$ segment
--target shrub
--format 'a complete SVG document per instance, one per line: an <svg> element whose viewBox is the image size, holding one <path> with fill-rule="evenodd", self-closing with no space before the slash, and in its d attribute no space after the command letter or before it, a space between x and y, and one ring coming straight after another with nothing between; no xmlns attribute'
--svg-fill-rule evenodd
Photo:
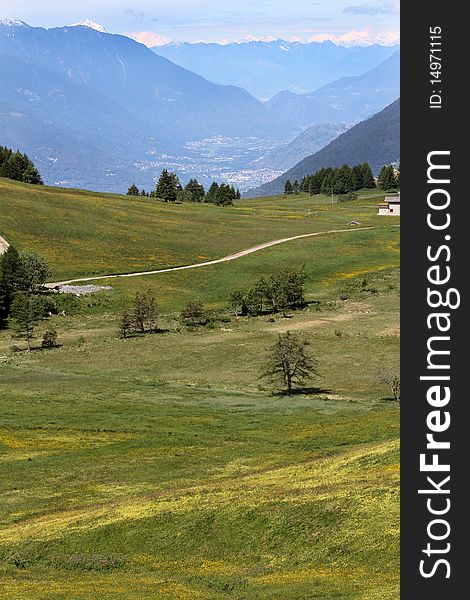
<svg viewBox="0 0 470 600"><path fill-rule="evenodd" d="M184 325L189 326L202 326L207 325L209 321L202 303L200 300L190 300L183 309L180 314L181 321Z"/></svg>
<svg viewBox="0 0 470 600"><path fill-rule="evenodd" d="M45 331L42 341L42 347L45 348L52 348L57 347L57 340L58 336L57 331L53 328L51 327Z"/></svg>

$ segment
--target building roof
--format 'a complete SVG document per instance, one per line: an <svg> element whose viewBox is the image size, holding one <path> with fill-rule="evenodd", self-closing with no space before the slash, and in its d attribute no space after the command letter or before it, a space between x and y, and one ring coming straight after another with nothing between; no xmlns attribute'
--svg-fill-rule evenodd
<svg viewBox="0 0 470 600"><path fill-rule="evenodd" d="M396 195L392 196L386 196L384 200L389 203L400 203L400 195Z"/></svg>

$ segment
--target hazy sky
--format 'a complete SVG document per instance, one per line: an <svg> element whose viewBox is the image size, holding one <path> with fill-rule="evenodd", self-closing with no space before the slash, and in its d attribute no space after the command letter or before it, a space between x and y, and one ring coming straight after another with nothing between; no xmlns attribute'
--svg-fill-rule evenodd
<svg viewBox="0 0 470 600"><path fill-rule="evenodd" d="M149 32L177 41L198 41L242 40L248 36L259 37L269 36L286 38L322 39L327 38L348 43L380 41L397 42L399 27L399 0L328 0L316 2L311 0L8 0L0 0L0 17L9 17L21 19L31 25L49 27L67 25L87 18L102 24L111 33L138 32Z"/></svg>

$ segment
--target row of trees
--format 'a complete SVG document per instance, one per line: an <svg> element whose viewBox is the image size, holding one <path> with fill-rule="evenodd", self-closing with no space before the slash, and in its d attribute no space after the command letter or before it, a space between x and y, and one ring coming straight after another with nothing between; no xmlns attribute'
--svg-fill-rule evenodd
<svg viewBox="0 0 470 600"><path fill-rule="evenodd" d="M145 196L154 197L166 202L202 202L211 203L222 206L232 205L235 199L239 199L241 195L238 189L236 190L233 185L212 183L208 191L195 179L191 179L183 188L176 174L164 169L161 174L155 188L152 192L148 193L143 189L141 190L133 183L129 188L127 194L133 196Z"/></svg>
<svg viewBox="0 0 470 600"><path fill-rule="evenodd" d="M297 194L302 191L311 195L320 194L329 194L346 195L362 189L373 189L377 186L384 191L391 190L395 190L400 188L400 171L395 169L392 165L384 166L383 165L376 184L370 165L366 162L350 167L346 164L337 168L327 167L323 168L311 175L304 176L300 184L297 179L292 182L288 179L285 183L284 194Z"/></svg>
<svg viewBox="0 0 470 600"><path fill-rule="evenodd" d="M306 303L304 292L304 285L306 278L305 273L303 269L289 269L277 274L273 274L268 277L261 277L255 285L247 290L237 290L231 293L229 297L229 302L236 315L247 316L245 315L255 316L265 313L274 313L291 309L296 309L304 307Z"/></svg>
<svg viewBox="0 0 470 600"><path fill-rule="evenodd" d="M3 177L22 182L32 184L44 184L38 170L26 154L23 154L18 151L14 152L9 148L0 146L0 177Z"/></svg>
<svg viewBox="0 0 470 600"><path fill-rule="evenodd" d="M362 189L370 189L375 188L375 180L369 163L361 163L350 167L346 164L338 168L325 167L321 169L314 174L305 176L302 180L301 185L301 190L311 195L320 194L328 194L332 193L339 194L347 194Z"/></svg>

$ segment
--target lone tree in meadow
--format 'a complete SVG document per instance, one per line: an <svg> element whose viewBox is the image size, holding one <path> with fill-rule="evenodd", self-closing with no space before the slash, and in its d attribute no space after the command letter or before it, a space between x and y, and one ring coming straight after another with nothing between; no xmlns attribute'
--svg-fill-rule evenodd
<svg viewBox="0 0 470 600"><path fill-rule="evenodd" d="M308 341L288 331L288 332L279 335L277 341L269 350L267 362L261 374L261 378L266 378L272 384L276 386L281 386L287 393L287 395L292 396L294 391L294 385L301 386L309 380L319 376L318 367L318 361L307 352Z"/></svg>
<svg viewBox="0 0 470 600"><path fill-rule="evenodd" d="M35 328L44 317L44 304L41 298L25 292L21 292L16 294L11 306L11 317L13 321L13 325L14 337L27 340L28 350L31 351L31 342L34 336Z"/></svg>
<svg viewBox="0 0 470 600"><path fill-rule="evenodd" d="M398 402L400 401L401 388L400 383L400 376L397 372L387 369L381 369L377 374L378 382L388 387L392 394L394 400Z"/></svg>

